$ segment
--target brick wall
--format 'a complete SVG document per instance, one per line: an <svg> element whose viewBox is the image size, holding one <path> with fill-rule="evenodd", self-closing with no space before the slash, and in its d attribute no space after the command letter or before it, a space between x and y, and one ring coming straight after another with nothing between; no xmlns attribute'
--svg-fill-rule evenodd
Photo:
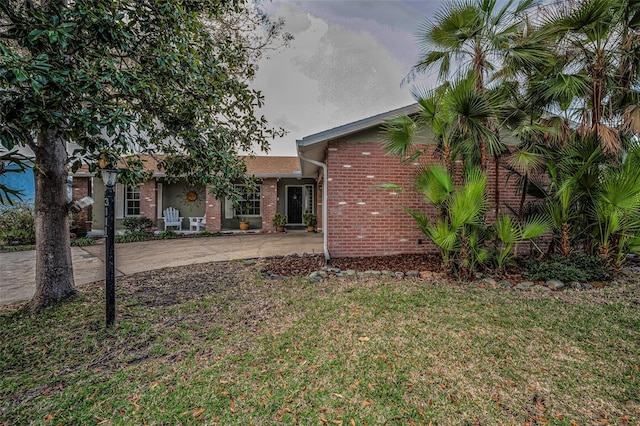
<svg viewBox="0 0 640 426"><path fill-rule="evenodd" d="M140 193L140 216L144 216L151 219L157 226L157 195L156 180L157 179L153 178L139 185Z"/></svg>
<svg viewBox="0 0 640 426"><path fill-rule="evenodd" d="M436 248L418 229L415 221L403 208L422 211L435 218L436 212L434 207L425 203L413 189L414 175L418 163L400 164L397 156L386 156L379 141L369 142L335 141L328 144L327 163L329 167L328 198L328 234L330 255L334 257L372 256L396 254L436 252ZM521 197L516 191L516 179L506 180L506 169L500 168L499 180L501 207L507 203L516 208ZM487 215L490 224L494 220L494 185L495 170L490 163L487 184L490 210ZM405 193L381 189L380 184L393 183L406 187ZM422 158L428 161L437 161L432 155Z"/></svg>
<svg viewBox="0 0 640 426"><path fill-rule="evenodd" d="M278 207L278 183L276 178L263 179L261 186L261 194L262 198L261 200L262 232L276 232L276 228L272 224L273 219Z"/></svg>
<svg viewBox="0 0 640 426"><path fill-rule="evenodd" d="M418 230L413 219L401 208L422 209L435 213L435 209L425 205L415 193L408 191L402 194L392 191L380 189L380 185L387 183L394 183L402 185L412 185L415 166L401 166L397 157L384 155L379 142L331 142L327 151L328 177L328 229L329 251L332 257L388 255L404 253L419 253L434 250L426 242L424 235Z"/></svg>
<svg viewBox="0 0 640 426"><path fill-rule="evenodd" d="M213 233L221 231L222 227L222 201L217 199L213 194L209 192L209 187L206 190L206 201L205 208L206 226L205 225L206 231Z"/></svg>
<svg viewBox="0 0 640 426"><path fill-rule="evenodd" d="M92 195L91 181L91 177L74 177L72 181L72 200L79 200L85 197ZM91 231L92 219L92 206L89 206L78 213L78 216L86 222L87 231Z"/></svg>

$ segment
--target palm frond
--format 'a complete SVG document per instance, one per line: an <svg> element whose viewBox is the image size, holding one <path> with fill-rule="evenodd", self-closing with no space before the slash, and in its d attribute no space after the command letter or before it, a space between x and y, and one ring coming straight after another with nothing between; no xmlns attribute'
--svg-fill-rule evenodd
<svg viewBox="0 0 640 426"><path fill-rule="evenodd" d="M383 125L384 149L387 154L400 156L403 160L414 148L414 137L416 130L416 123L407 115L387 120Z"/></svg>

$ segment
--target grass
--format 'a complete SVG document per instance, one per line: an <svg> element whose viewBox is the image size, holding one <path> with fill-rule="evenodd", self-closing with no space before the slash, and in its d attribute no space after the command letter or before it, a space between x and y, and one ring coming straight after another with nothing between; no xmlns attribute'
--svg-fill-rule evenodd
<svg viewBox="0 0 640 426"><path fill-rule="evenodd" d="M299 279L263 280L254 267L235 262L154 271L118 279L118 314L115 329L104 330L103 294L99 284L81 287L82 297L36 315L14 305L0 308L0 401L0 422L7 424L277 424L375 425L379 424L470 425L524 424L579 425L640 423L640 290L635 280L602 290L531 293L508 291L487 286L376 278L335 279L315 284Z"/></svg>

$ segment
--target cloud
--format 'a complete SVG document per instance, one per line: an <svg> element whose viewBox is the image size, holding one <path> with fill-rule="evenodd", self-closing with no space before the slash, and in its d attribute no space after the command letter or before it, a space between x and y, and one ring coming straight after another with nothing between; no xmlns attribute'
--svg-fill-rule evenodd
<svg viewBox="0 0 640 426"><path fill-rule="evenodd" d="M415 28L404 28L409 15L413 15L413 22L417 22L416 13L408 6L399 2L284 2L274 1L270 14L285 18L286 30L296 36L290 47L271 54L269 59L261 62L254 85L265 94L266 105L262 112L274 126L282 126L290 132L286 137L271 144L273 155L295 155L295 140L305 136L412 103L409 87L400 88L400 83L414 59L416 50L413 35Z"/></svg>

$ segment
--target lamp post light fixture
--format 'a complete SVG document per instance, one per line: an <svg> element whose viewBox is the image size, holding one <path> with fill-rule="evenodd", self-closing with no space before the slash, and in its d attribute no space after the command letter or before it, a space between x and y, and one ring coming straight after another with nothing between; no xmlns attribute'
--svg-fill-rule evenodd
<svg viewBox="0 0 640 426"><path fill-rule="evenodd" d="M114 212L114 186L117 181L118 170L109 165L101 170L102 177L105 187L105 210L106 232L106 270L105 285L106 307L106 327L113 326L115 319L115 239Z"/></svg>

